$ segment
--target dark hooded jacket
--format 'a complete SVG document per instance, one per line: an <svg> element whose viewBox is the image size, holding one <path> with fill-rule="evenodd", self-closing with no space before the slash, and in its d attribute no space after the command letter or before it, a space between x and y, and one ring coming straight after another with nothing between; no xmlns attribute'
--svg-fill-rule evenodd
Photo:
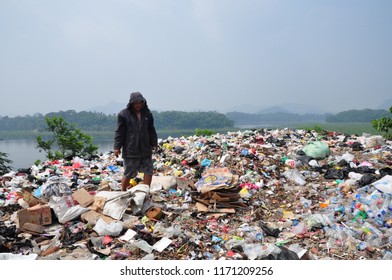
<svg viewBox="0 0 392 280"><path fill-rule="evenodd" d="M147 105L148 104L140 92L135 92L131 94L130 100L126 108L119 112L117 118L117 122L114 139L114 149L122 149L122 158L133 158L150 156L152 153L152 148L157 146L157 134L155 129L153 116ZM135 113L132 109L132 104L139 101L144 101L144 106L141 112L141 120L140 123Z"/></svg>

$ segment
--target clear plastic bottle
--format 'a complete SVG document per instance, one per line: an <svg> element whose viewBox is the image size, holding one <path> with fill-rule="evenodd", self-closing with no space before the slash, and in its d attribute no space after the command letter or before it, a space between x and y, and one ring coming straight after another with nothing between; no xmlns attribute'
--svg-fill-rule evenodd
<svg viewBox="0 0 392 280"><path fill-rule="evenodd" d="M367 242L363 241L362 241L357 245L357 249L361 251L365 250L367 247Z"/></svg>
<svg viewBox="0 0 392 280"><path fill-rule="evenodd" d="M300 202L304 208L310 208L310 207L312 203L312 201L304 198L305 197L300 197Z"/></svg>
<svg viewBox="0 0 392 280"><path fill-rule="evenodd" d="M306 182L302 175L301 174L298 170L288 170L283 173L283 174L287 179L297 184L302 186L306 184Z"/></svg>
<svg viewBox="0 0 392 280"><path fill-rule="evenodd" d="M358 193L356 193L355 196L354 200L361 203L365 203L365 198L364 194Z"/></svg>
<svg viewBox="0 0 392 280"><path fill-rule="evenodd" d="M264 237L263 233L261 232L263 231L250 231L252 232L248 232L247 236L250 241L254 241L251 243L255 242L259 242L263 241Z"/></svg>
<svg viewBox="0 0 392 280"><path fill-rule="evenodd" d="M390 194L386 193L384 195L384 199L382 204L377 214L383 217L383 219L385 219L391 216L392 206L392 197Z"/></svg>
<svg viewBox="0 0 392 280"><path fill-rule="evenodd" d="M371 205L373 206L369 206L366 204L362 204L361 206L361 210L362 210L367 214L368 218L373 219L375 219L377 216L378 209L375 206Z"/></svg>
<svg viewBox="0 0 392 280"><path fill-rule="evenodd" d="M365 203L370 206L375 206L379 203L382 193L377 190L375 190L365 198Z"/></svg>
<svg viewBox="0 0 392 280"><path fill-rule="evenodd" d="M369 234L374 234L378 237L383 237L383 233L376 227L369 223L370 222L365 221L362 225L361 229L366 233Z"/></svg>

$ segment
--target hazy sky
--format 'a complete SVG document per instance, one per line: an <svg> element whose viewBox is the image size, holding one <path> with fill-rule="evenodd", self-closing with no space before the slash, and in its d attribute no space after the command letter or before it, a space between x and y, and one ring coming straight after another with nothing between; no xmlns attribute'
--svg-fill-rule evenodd
<svg viewBox="0 0 392 280"><path fill-rule="evenodd" d="M324 0L274 0L111 0L46 0L0 0L0 116L13 116L73 109L80 111L114 101L126 104L132 91L140 91L146 98L151 109L189 111L200 110L224 112L238 105L249 104L265 107L288 102L320 105L331 113L348 109L377 108L384 100L392 98L392 0Z"/></svg>

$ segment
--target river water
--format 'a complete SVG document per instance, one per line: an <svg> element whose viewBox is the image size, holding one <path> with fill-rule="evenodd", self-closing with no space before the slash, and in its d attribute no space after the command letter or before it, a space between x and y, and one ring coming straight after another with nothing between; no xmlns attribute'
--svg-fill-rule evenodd
<svg viewBox="0 0 392 280"><path fill-rule="evenodd" d="M7 158L14 162L10 165L14 171L20 168L27 168L33 165L36 160L46 161L45 152L39 152L39 149L36 148L37 145L36 140L0 140L0 152L7 153ZM113 140L109 139L104 140L96 140L92 143L98 146L98 152L107 152L113 150Z"/></svg>

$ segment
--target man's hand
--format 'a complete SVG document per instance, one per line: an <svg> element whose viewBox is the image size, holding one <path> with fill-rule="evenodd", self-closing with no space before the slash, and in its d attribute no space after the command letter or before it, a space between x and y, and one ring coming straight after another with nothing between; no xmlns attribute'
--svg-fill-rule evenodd
<svg viewBox="0 0 392 280"><path fill-rule="evenodd" d="M115 157L118 157L120 154L120 150L119 149L115 149L114 152Z"/></svg>

